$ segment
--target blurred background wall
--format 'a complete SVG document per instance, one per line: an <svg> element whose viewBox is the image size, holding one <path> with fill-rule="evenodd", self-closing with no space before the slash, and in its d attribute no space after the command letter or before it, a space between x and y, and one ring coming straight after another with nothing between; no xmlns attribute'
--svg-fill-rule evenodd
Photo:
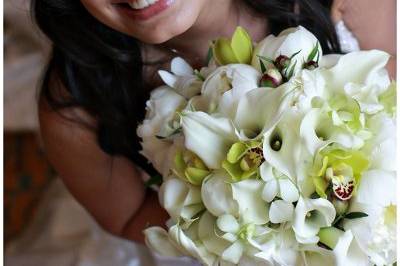
<svg viewBox="0 0 400 266"><path fill-rule="evenodd" d="M4 7L4 205L4 220L6 245L11 240L20 235L32 219L35 213L37 205L45 189L53 178L54 174L45 157L41 147L38 131L37 104L38 87L43 69L47 60L50 46L44 37L34 25L31 18L29 8L30 0L4 0Z"/></svg>

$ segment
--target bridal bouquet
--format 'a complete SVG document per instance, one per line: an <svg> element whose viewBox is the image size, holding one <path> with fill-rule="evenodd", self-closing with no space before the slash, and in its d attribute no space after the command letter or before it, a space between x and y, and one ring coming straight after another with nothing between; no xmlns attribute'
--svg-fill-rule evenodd
<svg viewBox="0 0 400 266"><path fill-rule="evenodd" d="M171 61L171 71L158 71L166 85L155 89L147 103L147 116L137 131L142 140L143 153L162 175L162 183L159 192L160 202L170 216L166 230L160 227L151 227L145 230L146 244L160 255L193 257L205 265L339 265L343 266L388 265L396 263L396 141L395 136L396 88L384 69L390 55L377 50L355 52L343 55L323 55L319 42L314 35L301 26L283 31L278 36L270 35L254 46L247 32L239 26L231 39L223 38L213 41L210 65L196 71L180 57Z"/></svg>

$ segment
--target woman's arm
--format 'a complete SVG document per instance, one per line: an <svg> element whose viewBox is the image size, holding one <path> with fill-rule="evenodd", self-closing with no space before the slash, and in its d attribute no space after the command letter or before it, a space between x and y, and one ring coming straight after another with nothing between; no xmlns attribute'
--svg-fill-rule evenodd
<svg viewBox="0 0 400 266"><path fill-rule="evenodd" d="M127 158L116 156L111 156L103 152L97 144L95 132L88 127L75 121L70 121L50 109L45 102L41 100L39 111L42 138L48 158L74 197L81 203L103 228L114 234L138 241L143 241L142 230L149 225L163 225L167 218L165 211L160 207L156 193L145 190L138 170ZM78 118L91 126L95 124L89 116L79 109L63 111L63 116L74 119Z"/></svg>
<svg viewBox="0 0 400 266"><path fill-rule="evenodd" d="M394 0L335 0L333 6L332 15L334 20L342 19L358 40L360 45L360 48L364 50L373 49L380 49L392 55L387 67L392 78L395 78L396 70L396 1Z"/></svg>

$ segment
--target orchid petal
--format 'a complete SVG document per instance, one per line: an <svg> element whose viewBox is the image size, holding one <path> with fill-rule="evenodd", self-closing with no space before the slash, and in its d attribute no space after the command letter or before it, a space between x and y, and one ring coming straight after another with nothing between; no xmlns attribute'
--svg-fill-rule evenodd
<svg viewBox="0 0 400 266"><path fill-rule="evenodd" d="M209 212L216 216L219 216L225 214L230 214L234 215L237 213L238 207L233 197L232 187L227 182L231 179L223 172L214 172L207 178L203 182L201 189L201 193L203 202Z"/></svg>
<svg viewBox="0 0 400 266"><path fill-rule="evenodd" d="M236 201L239 207L239 211L243 218L246 222L250 222L256 224L264 224L269 221L268 214L268 206L266 202L262 200L262 195L261 197L264 182L257 180L250 180L252 179L238 182L231 185L232 187L233 197Z"/></svg>
<svg viewBox="0 0 400 266"><path fill-rule="evenodd" d="M277 200L273 202L272 202L270 207L269 214L270 219L272 223L277 223L275 224L291 221L293 217L294 209L293 204L290 203L282 200Z"/></svg>

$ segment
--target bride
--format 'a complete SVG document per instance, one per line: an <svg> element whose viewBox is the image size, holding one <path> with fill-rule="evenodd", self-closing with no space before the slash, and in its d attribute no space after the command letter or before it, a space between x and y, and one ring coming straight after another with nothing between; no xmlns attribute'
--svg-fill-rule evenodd
<svg viewBox="0 0 400 266"><path fill-rule="evenodd" d="M69 190L78 201L105 230L121 237L139 242L143 241L142 230L149 226L164 225L168 217L160 206L155 192L145 188L142 179L158 174L140 154L140 140L136 135L136 126L144 118L145 102L151 90L161 83L156 74L159 68L169 69L168 63L174 56L180 56L196 67L204 65L210 40L223 36L231 36L235 28L239 25L247 29L256 43L269 34L278 34L281 30L301 24L317 36L325 53L337 53L354 49L382 49L393 55L388 68L393 77L395 61L395 1L349 0L324 1L314 0L84 0L77 1L65 0L34 0L32 7L37 24L53 43L53 51L43 80L39 103L41 132L48 157Z"/></svg>

